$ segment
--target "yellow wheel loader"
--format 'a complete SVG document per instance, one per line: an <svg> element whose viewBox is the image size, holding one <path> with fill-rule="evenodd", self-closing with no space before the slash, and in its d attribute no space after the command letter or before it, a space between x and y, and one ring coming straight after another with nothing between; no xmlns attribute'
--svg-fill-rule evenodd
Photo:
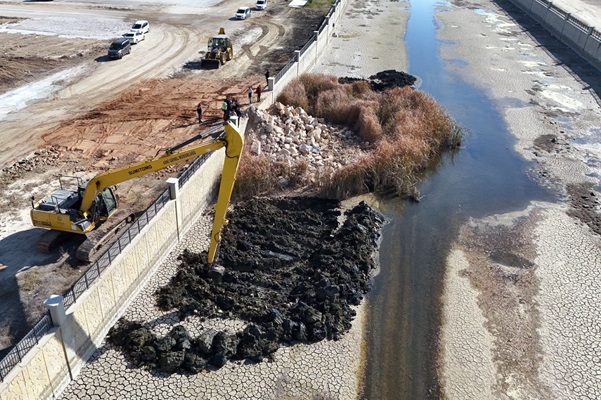
<svg viewBox="0 0 601 400"><path fill-rule="evenodd" d="M86 240L78 247L76 257L82 261L90 261L91 256L99 250L103 244L122 227L135 218L133 214L118 210L118 199L113 186L117 184L191 160L224 147L226 153L217 202L215 208L215 217L210 240L209 255L209 263L213 263L222 228L231 196L243 146L243 138L234 125L227 123L224 128L217 131L204 133L168 149L161 155L154 158L132 164L100 174L88 181L79 185L76 191L61 189L35 203L32 196L31 220L34 226L49 229L38 244L38 249L49 252L64 238L64 234L68 233L86 236ZM204 143L188 147L191 143L202 139ZM116 221L111 224L105 221ZM212 138L207 143L206 138Z"/></svg>
<svg viewBox="0 0 601 400"><path fill-rule="evenodd" d="M230 39L225 33L224 28L220 28L218 35L210 38L208 42L207 51L201 61L201 66L205 68L218 68L233 58L233 45Z"/></svg>

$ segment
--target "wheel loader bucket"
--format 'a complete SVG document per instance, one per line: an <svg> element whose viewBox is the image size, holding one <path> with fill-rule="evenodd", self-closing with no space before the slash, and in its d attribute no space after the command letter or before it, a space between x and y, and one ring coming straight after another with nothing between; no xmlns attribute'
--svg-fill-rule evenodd
<svg viewBox="0 0 601 400"><path fill-rule="evenodd" d="M209 69L217 69L219 68L221 63L220 60L216 59L202 59L201 62L201 67Z"/></svg>

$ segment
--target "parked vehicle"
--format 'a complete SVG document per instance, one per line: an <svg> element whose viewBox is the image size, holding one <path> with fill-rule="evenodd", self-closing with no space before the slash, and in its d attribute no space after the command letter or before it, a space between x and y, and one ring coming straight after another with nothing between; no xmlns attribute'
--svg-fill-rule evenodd
<svg viewBox="0 0 601 400"><path fill-rule="evenodd" d="M250 7L240 7L236 13L235 17L238 19L243 20L251 16L251 11Z"/></svg>
<svg viewBox="0 0 601 400"><path fill-rule="evenodd" d="M256 2L255 9L258 10L265 10L266 8L267 0L257 0Z"/></svg>
<svg viewBox="0 0 601 400"><path fill-rule="evenodd" d="M128 39L129 40L131 44L136 44L145 39L145 34L139 31L133 31L133 30L124 34L123 37Z"/></svg>
<svg viewBox="0 0 601 400"><path fill-rule="evenodd" d="M111 45L108 51L108 57L112 59L121 59L125 55L130 54L131 50L131 44L128 38L122 38L114 41Z"/></svg>
<svg viewBox="0 0 601 400"><path fill-rule="evenodd" d="M145 34L149 32L150 28L149 22L145 20L138 20L132 25L131 30L132 31L139 31Z"/></svg>

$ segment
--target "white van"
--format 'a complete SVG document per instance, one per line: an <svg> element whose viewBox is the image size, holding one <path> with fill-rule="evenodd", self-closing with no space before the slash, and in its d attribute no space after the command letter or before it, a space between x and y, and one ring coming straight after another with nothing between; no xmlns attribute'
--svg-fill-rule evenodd
<svg viewBox="0 0 601 400"><path fill-rule="evenodd" d="M255 7L256 10L265 10L266 8L266 6L267 0L257 0Z"/></svg>
<svg viewBox="0 0 601 400"><path fill-rule="evenodd" d="M240 7L237 11L235 15L236 19L240 19L243 20L248 18L251 14L251 9L248 7Z"/></svg>

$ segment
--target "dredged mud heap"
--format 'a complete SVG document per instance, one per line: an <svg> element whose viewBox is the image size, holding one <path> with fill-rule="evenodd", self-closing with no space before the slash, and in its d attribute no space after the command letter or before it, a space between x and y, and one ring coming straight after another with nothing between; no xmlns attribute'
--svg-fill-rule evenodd
<svg viewBox="0 0 601 400"><path fill-rule="evenodd" d="M182 253L179 270L169 284L157 291L157 303L164 310L177 309L181 319L193 315L209 318L233 318L247 322L244 329L234 334L207 329L193 339L183 326L175 326L167 336L159 338L141 323L122 320L109 332L109 340L127 353L134 364L169 372L198 372L202 370L222 367L228 359L258 361L268 358L283 344L312 343L325 339L336 340L349 330L355 313L351 306L358 305L369 288L370 273L376 268L375 258L383 217L363 202L342 214L339 201L304 197L271 199L254 199L237 205L222 235L221 250L218 262L225 269L218 272L207 263L206 254Z"/></svg>

